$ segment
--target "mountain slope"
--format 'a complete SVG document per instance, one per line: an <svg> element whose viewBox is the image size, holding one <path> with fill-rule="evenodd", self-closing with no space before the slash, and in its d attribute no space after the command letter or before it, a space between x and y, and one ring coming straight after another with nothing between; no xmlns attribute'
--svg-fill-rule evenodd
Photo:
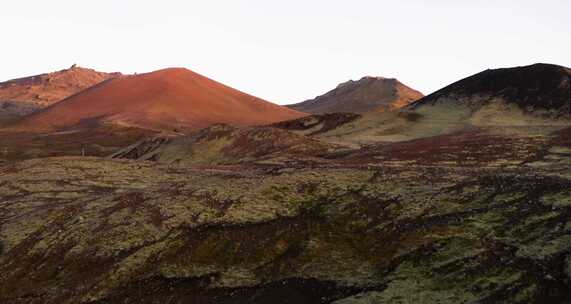
<svg viewBox="0 0 571 304"><path fill-rule="evenodd" d="M431 115L436 115L442 118L459 119L468 119L477 124L494 123L512 123L533 124L568 117L571 113L571 70L565 67L547 64L535 64L529 66L487 70L454 83L407 106L404 110Z"/></svg>
<svg viewBox="0 0 571 304"><path fill-rule="evenodd" d="M365 77L357 81L349 81L341 84L333 90L312 100L310 100L287 106L293 109L309 113L316 114L339 112L345 112L362 113L374 111L384 111L398 109L422 97L422 93L408 87L397 80L379 77Z"/></svg>
<svg viewBox="0 0 571 304"><path fill-rule="evenodd" d="M334 148L334 146L300 135L277 128L265 126L238 128L222 124L217 124L193 133L187 136L175 137L153 137L134 144L113 154L112 158L151 160L157 161L162 163L194 165L206 165L252 163L262 163L271 164L282 163L286 161L290 162L295 159L307 159L325 154Z"/></svg>
<svg viewBox="0 0 571 304"><path fill-rule="evenodd" d="M86 90L46 109L37 112L13 126L18 130L51 131L73 127L80 125L108 123L152 129L172 130L176 128L184 129L189 128L193 129L206 127L215 123L226 123L241 126L263 124L301 117L306 114L273 104L233 89L189 70L181 68L171 68L149 73L117 78Z"/></svg>
<svg viewBox="0 0 571 304"><path fill-rule="evenodd" d="M72 67L60 71L22 78L15 79L0 83L0 114L19 116L31 113L39 109L44 108L92 86L108 79L120 76L120 73L105 73L73 65Z"/></svg>

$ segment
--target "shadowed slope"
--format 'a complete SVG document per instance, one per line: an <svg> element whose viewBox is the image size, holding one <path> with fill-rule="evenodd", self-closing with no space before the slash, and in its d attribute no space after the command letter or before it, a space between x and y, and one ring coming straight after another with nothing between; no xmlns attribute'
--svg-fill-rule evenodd
<svg viewBox="0 0 571 304"><path fill-rule="evenodd" d="M194 128L202 128L215 123L227 123L241 126L248 125L263 124L301 117L302 113L273 104L231 88L186 69L180 68L172 68L149 73L114 79L71 97L53 106L28 117L14 126L19 130L50 131L72 127L82 123L111 123L153 129Z"/></svg>
<svg viewBox="0 0 571 304"><path fill-rule="evenodd" d="M271 164L280 163L287 161L314 158L325 154L336 147L332 145L276 128L263 126L244 128L237 128L222 124L217 124L189 135L175 138L157 137L146 139L119 151L111 156L115 158L120 158L158 161L162 163L200 165L232 164L253 162Z"/></svg>
<svg viewBox="0 0 571 304"><path fill-rule="evenodd" d="M566 67L548 64L535 64L529 66L509 68L487 70L454 83L414 103L410 107L418 107L427 104L433 104L438 103L438 99L451 94L468 96L473 95L484 95L499 96L509 102L515 103L523 108L536 107L550 109L564 109L569 113L571 101L571 70Z"/></svg>
<svg viewBox="0 0 571 304"><path fill-rule="evenodd" d="M362 116L354 113L329 113L327 114L316 114L292 120L285 121L272 124L272 126L278 128L309 136L317 135L323 133L333 130L358 119Z"/></svg>
<svg viewBox="0 0 571 304"><path fill-rule="evenodd" d="M536 64L529 66L489 70L477 74L459 81L421 99L405 108L405 110L435 116L444 119L468 119L477 124L531 124L554 123L553 119L569 118L571 114L571 70L561 66L546 64Z"/></svg>

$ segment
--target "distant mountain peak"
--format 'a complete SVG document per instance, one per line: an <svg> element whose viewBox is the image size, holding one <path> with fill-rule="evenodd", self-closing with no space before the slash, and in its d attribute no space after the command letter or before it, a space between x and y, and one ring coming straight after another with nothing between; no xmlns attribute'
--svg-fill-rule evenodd
<svg viewBox="0 0 571 304"><path fill-rule="evenodd" d="M421 93L403 84L394 78L389 78L374 76L365 76L358 80L351 80L341 83L334 89L314 99L305 101L301 103L290 105L288 107L301 111L314 114L318 114L338 112L345 112L362 113L374 111L384 111L398 109L424 96Z"/></svg>
<svg viewBox="0 0 571 304"><path fill-rule="evenodd" d="M92 69L84 68L74 64L70 68L48 73L10 80L0 83L0 107L8 111L17 116L25 115L58 102L81 91L111 78L117 77L121 75L120 73L109 73L99 72Z"/></svg>
<svg viewBox="0 0 571 304"><path fill-rule="evenodd" d="M367 82L378 81L397 80L378 76L365 76L357 80L352 80L352 79L345 82L339 84L336 88L340 88L352 85L358 84L362 84Z"/></svg>

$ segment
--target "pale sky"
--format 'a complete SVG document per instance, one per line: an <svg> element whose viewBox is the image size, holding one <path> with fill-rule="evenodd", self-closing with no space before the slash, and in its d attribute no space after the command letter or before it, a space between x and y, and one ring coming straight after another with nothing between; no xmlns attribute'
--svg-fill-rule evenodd
<svg viewBox="0 0 571 304"><path fill-rule="evenodd" d="M344 0L290 0L286 1L256 0L149 1L145 0L5 0L0 6L0 81L66 68L74 63L102 71L145 72L168 67L185 67L238 89L276 103L287 104L315 97L335 87L338 83L368 75L394 77L426 94L457 80L488 68L515 66L543 62L571 66L571 0L497 0L493 1L431 0Z"/></svg>

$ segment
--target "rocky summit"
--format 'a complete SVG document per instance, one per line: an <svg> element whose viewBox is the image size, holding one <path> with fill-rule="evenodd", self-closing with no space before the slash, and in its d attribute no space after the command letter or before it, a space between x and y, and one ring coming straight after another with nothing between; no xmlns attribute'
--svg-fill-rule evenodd
<svg viewBox="0 0 571 304"><path fill-rule="evenodd" d="M403 84L396 79L391 78L375 77L366 76L356 81L351 80L347 82L340 84L334 89L314 99L295 104L289 105L290 108L300 111L315 114L320 114L340 112L360 113L395 110L405 106L423 97L423 94Z"/></svg>
<svg viewBox="0 0 571 304"><path fill-rule="evenodd" d="M20 117L51 105L58 102L83 90L109 79L113 78L120 77L121 73L108 73L98 72L94 70L80 67L74 64L70 68L55 72L15 79L0 83L0 120L2 116Z"/></svg>

